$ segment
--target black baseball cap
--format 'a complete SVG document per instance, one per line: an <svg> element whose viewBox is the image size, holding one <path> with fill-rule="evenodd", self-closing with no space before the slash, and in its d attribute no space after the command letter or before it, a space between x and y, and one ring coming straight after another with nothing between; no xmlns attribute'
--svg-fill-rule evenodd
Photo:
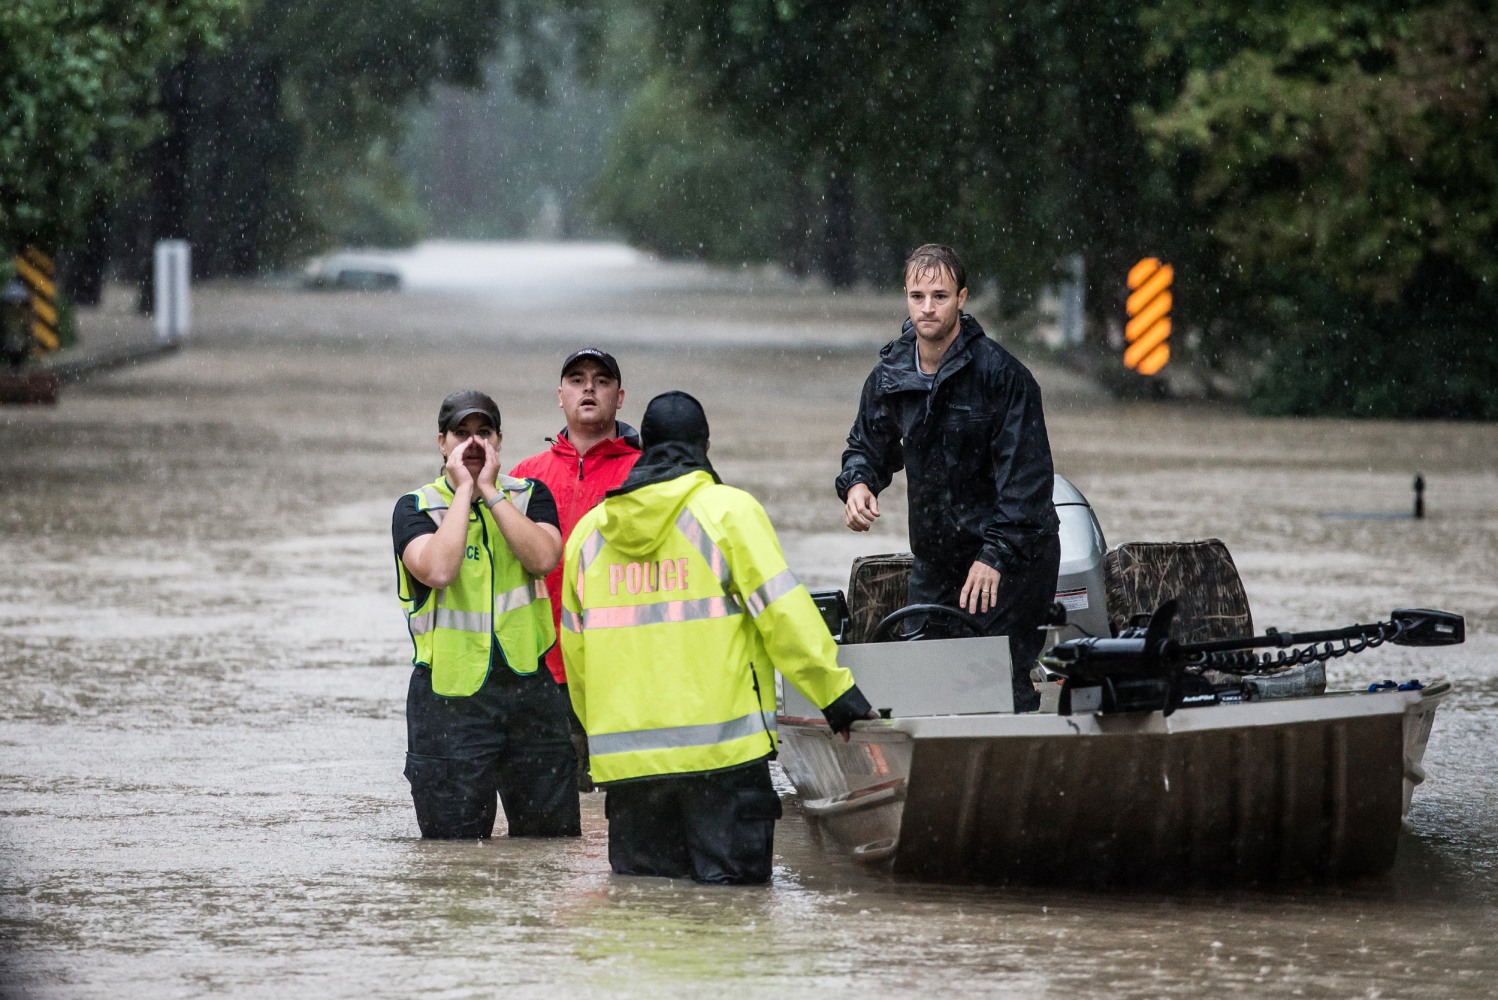
<svg viewBox="0 0 1498 1000"><path fill-rule="evenodd" d="M612 355L598 348L588 347L575 351L566 358L562 367L561 374L564 378L575 363L581 360L592 359L600 364L613 376L615 380L622 384L622 377L619 365Z"/></svg>
<svg viewBox="0 0 1498 1000"><path fill-rule="evenodd" d="M673 441L701 445L709 440L708 422L702 406L693 396L681 391L670 391L656 396L647 406L640 425L641 444L646 448Z"/></svg>
<svg viewBox="0 0 1498 1000"><path fill-rule="evenodd" d="M439 432L449 432L470 414L482 414L488 418L495 430L499 430L501 426L500 412L494 400L485 393L475 390L462 390L451 394L444 399L439 410L438 421Z"/></svg>

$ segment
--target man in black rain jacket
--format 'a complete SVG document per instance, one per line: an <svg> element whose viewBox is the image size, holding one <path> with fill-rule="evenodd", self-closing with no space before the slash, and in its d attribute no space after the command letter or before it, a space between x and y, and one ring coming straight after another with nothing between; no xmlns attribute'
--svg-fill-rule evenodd
<svg viewBox="0 0 1498 1000"><path fill-rule="evenodd" d="M914 557L908 601L956 606L978 617L987 635L1010 635L1016 711L1034 710L1040 701L1028 674L1045 640L1041 627L1054 594L1059 564L1058 522L1052 502L1053 468L1039 388L1028 369L985 333L976 320L960 311L967 298L965 267L951 247L929 244L916 250L906 263L905 280L909 316L900 336L882 349L880 360L866 380L836 486L850 530L867 531L879 515L877 497L902 467L907 471L910 543Z"/></svg>

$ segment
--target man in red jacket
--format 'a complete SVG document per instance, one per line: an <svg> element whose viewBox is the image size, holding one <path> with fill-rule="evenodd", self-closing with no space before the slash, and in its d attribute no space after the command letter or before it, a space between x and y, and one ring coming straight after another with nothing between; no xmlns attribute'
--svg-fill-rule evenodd
<svg viewBox="0 0 1498 1000"><path fill-rule="evenodd" d="M558 395L567 425L551 440L552 448L522 460L511 471L512 476L537 479L546 485L555 499L564 543L581 517L602 500L606 492L621 485L641 452L638 431L615 417L625 398L619 365L609 353L590 347L573 352L563 363ZM586 738L574 717L572 738L578 754L579 789L591 792ZM547 591L551 594L554 623L560 629L562 565L546 576ZM566 676L559 643L548 652L545 660L557 683L565 686Z"/></svg>

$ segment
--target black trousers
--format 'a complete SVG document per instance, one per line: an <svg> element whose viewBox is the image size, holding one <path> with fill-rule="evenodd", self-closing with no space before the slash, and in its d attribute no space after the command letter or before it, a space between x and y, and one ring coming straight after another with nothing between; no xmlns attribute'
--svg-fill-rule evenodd
<svg viewBox="0 0 1498 1000"><path fill-rule="evenodd" d="M590 774L590 759L586 732L572 708L568 694L568 717L570 736L577 762L577 772L578 788L580 792L593 792L595 787ZM562 683L561 690L566 694L569 688Z"/></svg>
<svg viewBox="0 0 1498 1000"><path fill-rule="evenodd" d="M699 883L732 885L767 883L771 876L774 822L781 817L781 803L771 784L768 759L740 767L706 774L670 775L640 779L607 786L605 809L609 824L609 859L616 874L675 878L690 877Z"/></svg>
<svg viewBox="0 0 1498 1000"><path fill-rule="evenodd" d="M1044 644L1045 636L1043 629L1048 608L1054 602L1060 555L1059 535L1050 535L1038 543L1030 561L1002 570L996 601L987 613L975 615L982 622L985 635L1009 637L1012 683L1016 712L1037 711L1040 700L1029 675ZM928 562L916 556L913 563L909 588L909 603L934 603L957 607L961 590L972 564L971 559L959 567Z"/></svg>
<svg viewBox="0 0 1498 1000"><path fill-rule="evenodd" d="M419 665L412 670L407 699L408 749L405 768L423 838L470 839L491 837L498 803L503 805L511 836L579 836L581 831L575 757L568 730L569 708L565 693L543 666L531 675L517 675L497 659L482 687L472 696L452 698L432 694L430 670Z"/></svg>

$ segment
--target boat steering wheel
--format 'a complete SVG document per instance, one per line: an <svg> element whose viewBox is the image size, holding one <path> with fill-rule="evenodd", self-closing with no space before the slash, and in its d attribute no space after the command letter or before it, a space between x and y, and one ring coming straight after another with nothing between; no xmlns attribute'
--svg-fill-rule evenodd
<svg viewBox="0 0 1498 1000"><path fill-rule="evenodd" d="M868 642L918 641L928 639L982 637L985 633L980 622L970 614L956 607L940 604L914 604L897 609L879 621L870 634ZM914 631L901 634L897 630L909 617L924 616L926 620Z"/></svg>

